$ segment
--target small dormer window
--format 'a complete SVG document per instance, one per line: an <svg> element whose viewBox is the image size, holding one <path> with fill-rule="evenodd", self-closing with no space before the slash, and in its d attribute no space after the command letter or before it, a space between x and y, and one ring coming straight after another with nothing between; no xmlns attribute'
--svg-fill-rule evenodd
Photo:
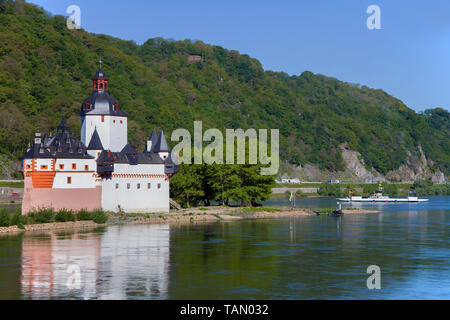
<svg viewBox="0 0 450 320"><path fill-rule="evenodd" d="M85 105L87 110L91 109L91 103L90 102L86 102Z"/></svg>
<svg viewBox="0 0 450 320"><path fill-rule="evenodd" d="M115 112L119 111L118 110L118 106L119 107L118 103L115 103L113 106L114 113Z"/></svg>

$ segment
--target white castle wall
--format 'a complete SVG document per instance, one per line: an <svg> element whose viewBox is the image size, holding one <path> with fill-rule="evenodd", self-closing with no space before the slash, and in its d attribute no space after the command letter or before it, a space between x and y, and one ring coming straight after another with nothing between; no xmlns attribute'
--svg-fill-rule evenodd
<svg viewBox="0 0 450 320"><path fill-rule="evenodd" d="M95 181L96 163L94 159L57 159L55 165L55 170L56 172L53 183L53 188L57 189L62 188L62 189L81 188L95 188L97 184ZM69 184L67 180L68 177L71 177L71 183ZM76 165L76 169L73 169L71 165L75 163ZM60 165L64 165L63 169L60 168ZM86 164L88 167L86 171Z"/></svg>
<svg viewBox="0 0 450 320"><path fill-rule="evenodd" d="M169 182L164 179L164 165L146 164L132 165L115 163L114 168L114 173L112 179L104 180L99 184L102 186L102 209L116 212L120 209L126 212L169 212ZM131 177L128 175L154 175L156 174L162 177ZM120 177L126 173L127 177ZM149 190L148 186L149 182L151 186ZM137 187L140 183L140 188Z"/></svg>
<svg viewBox="0 0 450 320"><path fill-rule="evenodd" d="M81 136L81 141L87 146L88 146L93 133L96 128L102 144L105 150L110 150L113 152L120 152L127 143L127 117L122 117L106 115L87 115L82 117Z"/></svg>
<svg viewBox="0 0 450 320"><path fill-rule="evenodd" d="M53 171L52 164L52 159L36 159L35 166L34 170L45 171L43 172L49 171ZM46 168L41 167L43 166L46 166Z"/></svg>

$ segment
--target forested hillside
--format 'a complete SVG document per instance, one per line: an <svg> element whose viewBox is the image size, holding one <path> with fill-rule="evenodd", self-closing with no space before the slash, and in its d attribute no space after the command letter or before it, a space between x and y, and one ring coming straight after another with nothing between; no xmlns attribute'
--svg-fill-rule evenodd
<svg viewBox="0 0 450 320"><path fill-rule="evenodd" d="M73 132L78 135L80 124L79 111L81 103L91 92L91 79L98 67L98 56L102 54L103 68L110 79L110 93L121 102L122 110L129 115L129 138L136 147L143 149L145 141L154 127L163 128L166 134L179 127L192 129L194 120L203 120L203 128L279 128L281 139L280 157L296 164L312 163L332 171L344 169L339 144L344 143L361 154L366 164L382 174L397 168L406 161L409 152L418 156L417 147L421 145L427 158L448 176L450 168L450 115L445 109L434 109L418 115L397 99L382 91L343 82L333 78L306 72L299 76L290 76L284 73L264 71L259 61L239 52L200 42L150 39L142 45L108 36L92 34L82 30L67 30L65 17L54 16L35 6L22 1L0 0L0 153L4 158L15 159L21 156L36 129L47 131L57 126L63 107ZM202 61L193 62L189 60L189 55L198 55Z"/></svg>

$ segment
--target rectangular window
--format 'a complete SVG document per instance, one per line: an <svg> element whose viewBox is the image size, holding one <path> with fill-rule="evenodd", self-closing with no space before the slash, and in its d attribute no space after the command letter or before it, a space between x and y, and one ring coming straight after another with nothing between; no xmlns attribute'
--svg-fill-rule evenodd
<svg viewBox="0 0 450 320"><path fill-rule="evenodd" d="M75 170L76 170L76 163L73 163L72 165L72 169Z"/></svg>
<svg viewBox="0 0 450 320"><path fill-rule="evenodd" d="M121 125L123 122L121 119L120 121Z"/></svg>
<svg viewBox="0 0 450 320"><path fill-rule="evenodd" d="M157 186L158 188L159 190L161 188L161 184L159 182Z"/></svg>
<svg viewBox="0 0 450 320"><path fill-rule="evenodd" d="M85 165L85 171L88 171L89 170L89 166L87 165Z"/></svg>
<svg viewBox="0 0 450 320"><path fill-rule="evenodd" d="M148 183L147 185L148 189L151 189L151 183Z"/></svg>
<svg viewBox="0 0 450 320"><path fill-rule="evenodd" d="M64 169L64 164L59 164L59 169L62 170Z"/></svg>
<svg viewBox="0 0 450 320"><path fill-rule="evenodd" d="M140 183L137 184L137 189L140 189Z"/></svg>
<svg viewBox="0 0 450 320"><path fill-rule="evenodd" d="M31 168L31 165L26 165L26 168L29 169Z"/></svg>
<svg viewBox="0 0 450 320"><path fill-rule="evenodd" d="M116 190L117 189L119 188L119 184L117 182L115 185Z"/></svg>
<svg viewBox="0 0 450 320"><path fill-rule="evenodd" d="M67 184L71 184L71 181L72 183L71 177L67 177Z"/></svg>
<svg viewBox="0 0 450 320"><path fill-rule="evenodd" d="M130 183L127 184L127 189L130 189Z"/></svg>
<svg viewBox="0 0 450 320"><path fill-rule="evenodd" d="M104 115L102 115L101 118L101 122L104 122Z"/></svg>
<svg viewBox="0 0 450 320"><path fill-rule="evenodd" d="M116 120L113 120L113 123L116 123Z"/></svg>
<svg viewBox="0 0 450 320"><path fill-rule="evenodd" d="M44 170L48 169L48 166L46 165L41 165L40 168Z"/></svg>

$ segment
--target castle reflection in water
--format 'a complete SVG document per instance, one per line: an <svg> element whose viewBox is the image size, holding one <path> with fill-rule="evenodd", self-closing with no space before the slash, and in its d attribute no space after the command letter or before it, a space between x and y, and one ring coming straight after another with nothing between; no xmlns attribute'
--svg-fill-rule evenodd
<svg viewBox="0 0 450 320"><path fill-rule="evenodd" d="M111 226L107 228L101 228L98 232L86 231L71 232L57 231L37 233L23 237L22 250L21 291L25 299L73 298L78 299L117 299L144 298L166 299L168 295L169 249L169 225L140 225L133 228L124 228L120 226ZM71 280L80 279L79 285ZM80 272L78 277L76 272L79 267Z"/></svg>

